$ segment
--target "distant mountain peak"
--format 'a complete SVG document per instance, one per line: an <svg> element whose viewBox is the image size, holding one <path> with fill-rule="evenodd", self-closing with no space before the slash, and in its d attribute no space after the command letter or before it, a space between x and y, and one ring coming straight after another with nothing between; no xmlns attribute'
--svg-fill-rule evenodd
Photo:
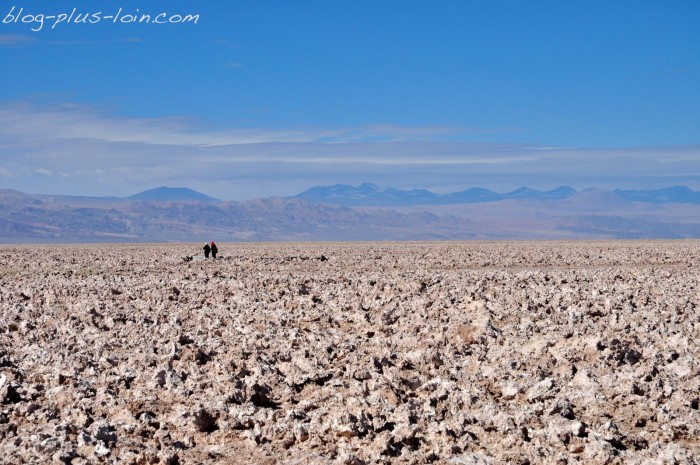
<svg viewBox="0 0 700 465"><path fill-rule="evenodd" d="M379 191L379 187L373 183L369 183L365 182L365 183L360 184L357 189L360 191L369 193L373 192L377 192Z"/></svg>
<svg viewBox="0 0 700 465"><path fill-rule="evenodd" d="M319 186L313 187L293 197L301 199L314 203L346 204L348 202L352 203L353 200L362 199L380 192L379 187L371 183L363 183L356 187L350 185L340 184L329 186Z"/></svg>
<svg viewBox="0 0 700 465"><path fill-rule="evenodd" d="M673 186L673 187L649 190L624 190L616 189L612 192L626 200L655 203L700 203L700 192L694 191L686 186Z"/></svg>
<svg viewBox="0 0 700 465"><path fill-rule="evenodd" d="M426 205L449 205L488 202L511 199L534 200L561 200L572 196L578 192L569 186L562 186L552 190L544 192L525 187L520 188L505 194L500 194L488 189L473 187L464 191L441 195L425 189L415 188L409 190L390 188L381 191L375 184L363 183L356 187L339 184L325 187L319 186L311 188L294 197L314 203L324 203L333 205L356 206L377 206L388 207Z"/></svg>
<svg viewBox="0 0 700 465"><path fill-rule="evenodd" d="M578 192L570 186L560 186L560 187L550 190L549 193L553 193L570 194L572 195Z"/></svg>
<svg viewBox="0 0 700 465"><path fill-rule="evenodd" d="M175 188L171 187L161 186L161 187L150 189L134 195L125 198L126 200L147 201L189 201L212 202L217 202L221 200L206 195L188 188L184 187Z"/></svg>
<svg viewBox="0 0 700 465"><path fill-rule="evenodd" d="M536 196L542 192L540 192L535 190L524 186L510 192L506 195L511 198L527 198L531 197Z"/></svg>

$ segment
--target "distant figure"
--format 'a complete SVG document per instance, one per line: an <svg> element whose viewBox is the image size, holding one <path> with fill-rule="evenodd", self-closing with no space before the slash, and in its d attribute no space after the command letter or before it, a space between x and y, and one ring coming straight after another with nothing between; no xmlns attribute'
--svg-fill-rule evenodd
<svg viewBox="0 0 700 465"><path fill-rule="evenodd" d="M216 257L218 250L218 249L215 243L212 240L210 250L211 250L212 258L216 258Z"/></svg>
<svg viewBox="0 0 700 465"><path fill-rule="evenodd" d="M210 251L212 250L209 244L207 243L206 242L203 248L204 252L205 259L206 258L210 257L209 256ZM215 254L214 255L215 257Z"/></svg>

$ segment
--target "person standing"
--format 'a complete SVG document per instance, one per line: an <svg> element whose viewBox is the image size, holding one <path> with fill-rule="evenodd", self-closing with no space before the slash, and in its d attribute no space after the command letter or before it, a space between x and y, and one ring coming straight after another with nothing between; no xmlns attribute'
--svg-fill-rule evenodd
<svg viewBox="0 0 700 465"><path fill-rule="evenodd" d="M209 254L211 250L211 248L209 244L207 243L206 242L203 248L204 252L204 254L205 258L209 258Z"/></svg>
<svg viewBox="0 0 700 465"><path fill-rule="evenodd" d="M215 243L212 240L210 248L212 256L212 258L216 258L217 252L218 252L218 248Z"/></svg>

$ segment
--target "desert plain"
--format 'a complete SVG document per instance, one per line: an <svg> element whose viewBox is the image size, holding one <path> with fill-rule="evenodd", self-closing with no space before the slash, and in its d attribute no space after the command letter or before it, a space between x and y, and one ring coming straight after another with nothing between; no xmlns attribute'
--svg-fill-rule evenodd
<svg viewBox="0 0 700 465"><path fill-rule="evenodd" d="M609 242L525 242L220 244L217 260L186 261L182 258L199 253L200 244L0 246L0 463L121 464L627 464L700 464L700 282L700 241L613 241Z"/></svg>

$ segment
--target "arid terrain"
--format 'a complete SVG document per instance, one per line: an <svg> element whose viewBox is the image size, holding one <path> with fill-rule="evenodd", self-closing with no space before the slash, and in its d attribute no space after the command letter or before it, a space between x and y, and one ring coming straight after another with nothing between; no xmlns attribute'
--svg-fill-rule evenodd
<svg viewBox="0 0 700 465"><path fill-rule="evenodd" d="M244 201L220 201L186 188L158 188L125 198L35 195L0 188L0 244L63 243L120 243L199 242L200 238L213 237L224 242L414 241L497 240L631 240L700 239L700 192L681 186L659 190L633 191L586 189L580 192L564 187L545 192L523 188L504 194L477 188L442 196L420 189L405 191L389 189L367 196L364 184L358 187L346 186L317 187L293 197L260 198ZM370 185L370 193L378 186Z"/></svg>
<svg viewBox="0 0 700 465"><path fill-rule="evenodd" d="M230 464L700 464L700 241L603 242L312 243L306 244L219 244L220 259L185 262L182 257L199 253L202 244L152 245L1 246L0 255L0 463Z"/></svg>

